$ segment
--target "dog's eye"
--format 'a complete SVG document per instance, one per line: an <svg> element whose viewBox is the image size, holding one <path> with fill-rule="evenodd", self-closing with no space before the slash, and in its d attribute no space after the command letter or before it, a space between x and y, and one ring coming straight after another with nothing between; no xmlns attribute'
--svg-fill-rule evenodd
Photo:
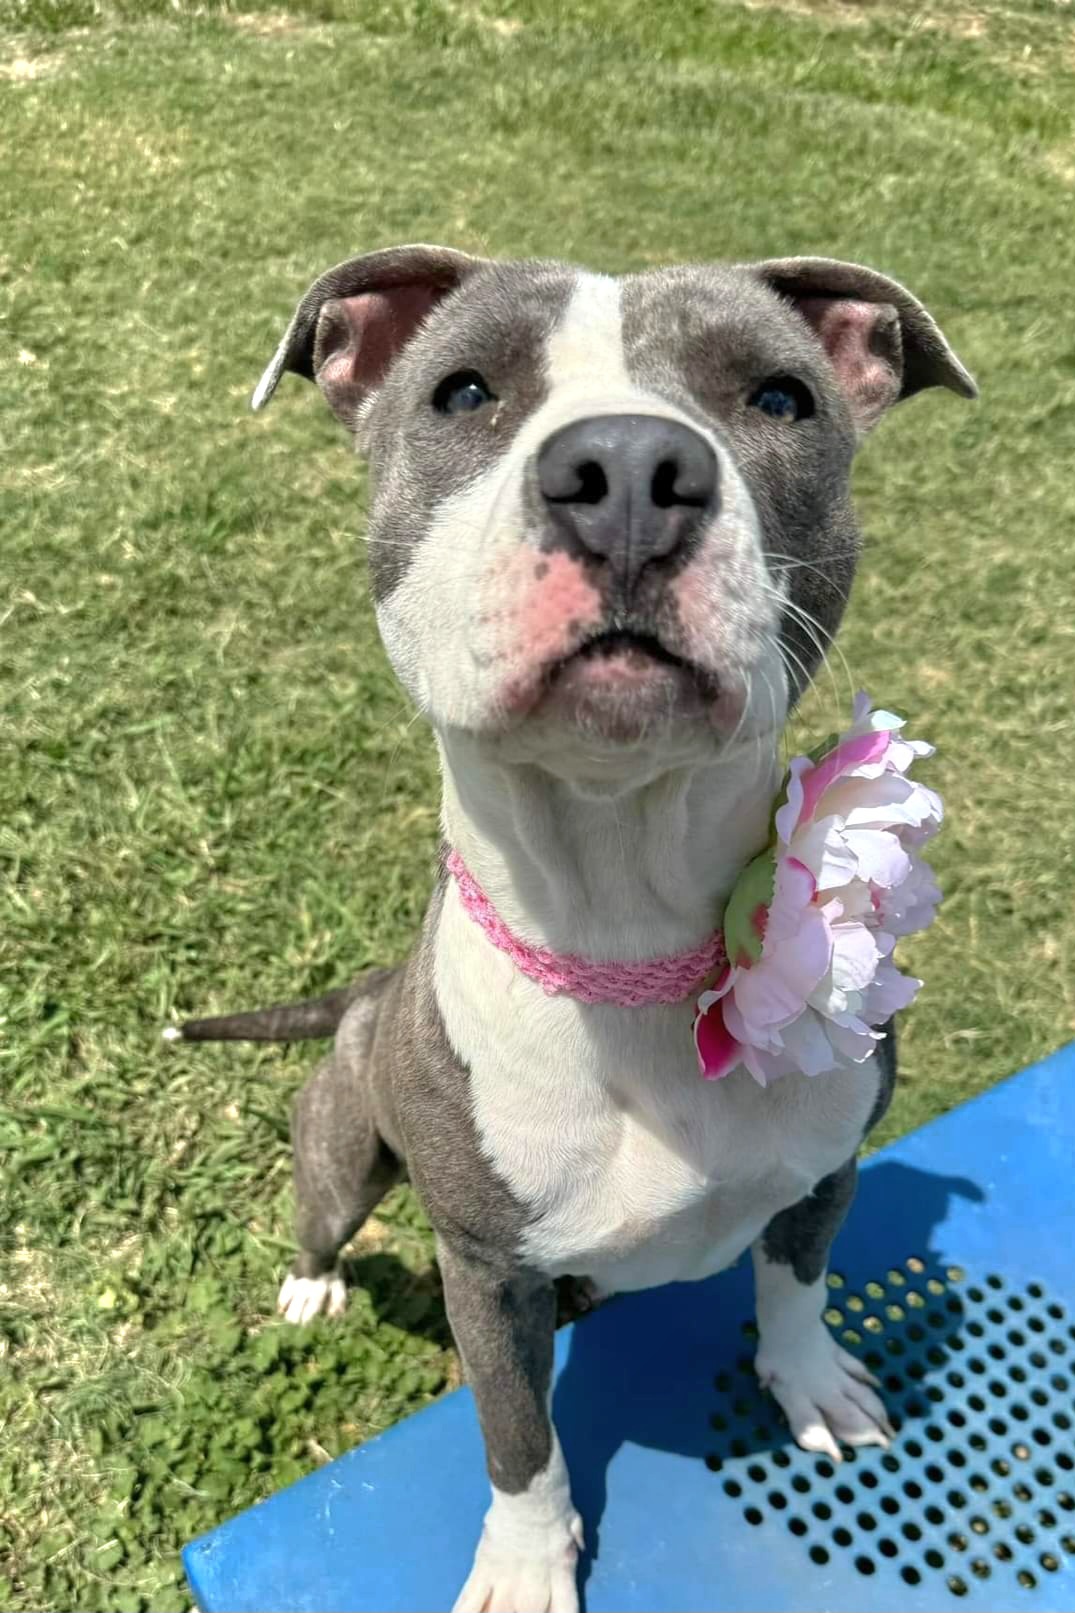
<svg viewBox="0 0 1075 1613"><path fill-rule="evenodd" d="M439 383L433 395L433 407L439 412L446 415L456 415L474 412L490 402L495 401L494 395L481 375L474 371L461 371L449 375Z"/></svg>
<svg viewBox="0 0 1075 1613"><path fill-rule="evenodd" d="M815 411L814 398L809 388L797 378L789 376L775 376L762 383L749 400L750 404L776 420L790 424L812 416Z"/></svg>

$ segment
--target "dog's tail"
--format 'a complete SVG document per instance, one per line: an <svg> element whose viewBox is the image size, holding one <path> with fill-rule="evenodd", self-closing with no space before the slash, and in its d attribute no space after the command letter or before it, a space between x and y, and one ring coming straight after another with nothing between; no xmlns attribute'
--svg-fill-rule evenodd
<svg viewBox="0 0 1075 1613"><path fill-rule="evenodd" d="M255 1041L286 1042L326 1037L334 1034L349 1007L360 998L378 994L395 970L376 967L367 971L350 985L332 990L322 996L256 1010L192 1020L166 1027L161 1035L167 1042L190 1041Z"/></svg>

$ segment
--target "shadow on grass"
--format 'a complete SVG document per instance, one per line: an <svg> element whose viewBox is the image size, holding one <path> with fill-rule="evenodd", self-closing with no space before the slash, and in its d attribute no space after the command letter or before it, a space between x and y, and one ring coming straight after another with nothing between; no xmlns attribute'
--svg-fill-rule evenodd
<svg viewBox="0 0 1075 1613"><path fill-rule="evenodd" d="M347 1257L342 1263L345 1279L349 1288L362 1289L369 1295L378 1321L425 1338L441 1347L450 1347L452 1342L445 1309L440 1274L435 1266L424 1272L415 1273L395 1255L386 1251Z"/></svg>

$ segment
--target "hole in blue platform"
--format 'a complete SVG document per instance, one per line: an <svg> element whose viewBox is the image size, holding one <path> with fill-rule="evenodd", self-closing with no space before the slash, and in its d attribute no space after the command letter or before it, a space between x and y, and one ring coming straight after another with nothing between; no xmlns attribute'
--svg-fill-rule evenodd
<svg viewBox="0 0 1075 1613"><path fill-rule="evenodd" d="M992 1274L968 1285L960 1268L936 1266L917 1256L885 1273L884 1282L833 1273L828 1323L844 1346L850 1323L852 1351L880 1377L893 1425L904 1429L891 1451L844 1447L844 1467L838 1472L830 1459L798 1452L775 1422L771 1403L757 1385L749 1356L712 1379L723 1400L710 1414L710 1463L763 1551L767 1532L779 1527L784 1542L802 1541L804 1567L870 1576L899 1574L905 1587L935 1587L938 1608L993 1576L1000 1606L1007 1586L1013 1607L1063 1569L1066 1554L1075 1555L1075 1487L1057 1488L1074 1469L1072 1379L1059 1360L1070 1348L1056 1315L1028 1285L1017 1292Z"/></svg>

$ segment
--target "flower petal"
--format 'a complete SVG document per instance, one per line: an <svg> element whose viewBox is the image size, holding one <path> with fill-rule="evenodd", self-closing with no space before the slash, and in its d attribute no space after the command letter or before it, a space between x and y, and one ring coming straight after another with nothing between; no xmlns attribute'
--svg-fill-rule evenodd
<svg viewBox="0 0 1075 1613"><path fill-rule="evenodd" d="M883 888L890 888L900 883L910 872L910 858L895 834L885 829L844 830L842 837L845 845L856 861L856 877Z"/></svg>
<svg viewBox="0 0 1075 1613"><path fill-rule="evenodd" d="M787 777L785 802L777 811L774 818L774 825L778 839L786 845L790 842L803 812L803 775L809 771L813 765L808 757L800 756L793 759L789 765Z"/></svg>
<svg viewBox="0 0 1075 1613"><path fill-rule="evenodd" d="M811 1009L807 1009L792 1023L781 1031L787 1054L797 1069L807 1076L814 1076L833 1069L839 1061L835 1053L824 1020Z"/></svg>
<svg viewBox="0 0 1075 1613"><path fill-rule="evenodd" d="M694 1036L701 1072L705 1079L716 1080L728 1075L741 1059L742 1049L725 1025L722 999L716 998L713 993L705 993L699 1001L699 1011L694 1022ZM702 1009L702 1000L707 996L712 1000Z"/></svg>
<svg viewBox="0 0 1075 1613"><path fill-rule="evenodd" d="M800 820L814 816L821 798L830 785L863 764L881 762L888 748L889 738L887 731L871 731L842 741L820 762L802 777L803 801Z"/></svg>

